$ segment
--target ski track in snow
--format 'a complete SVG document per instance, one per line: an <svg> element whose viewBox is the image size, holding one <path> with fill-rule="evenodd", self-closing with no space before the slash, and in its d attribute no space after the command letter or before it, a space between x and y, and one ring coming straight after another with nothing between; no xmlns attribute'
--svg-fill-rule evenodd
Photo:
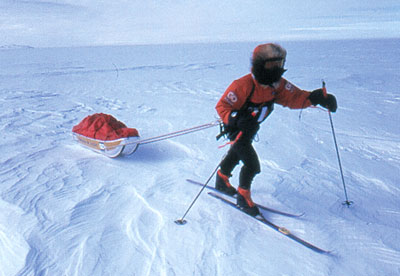
<svg viewBox="0 0 400 276"><path fill-rule="evenodd" d="M186 177L205 182L227 149L218 150L215 140L217 129L210 129L161 142L140 146L133 156L110 159L83 148L73 142L70 129L87 115L100 112L111 114L129 126L138 128L141 136L145 138L210 122L215 120L214 104L232 80L248 72L249 55L255 43L208 45L155 46L54 49L21 49L1 50L0 55L5 65L0 70L0 144L2 151L0 158L0 275L369 275L396 275L400 273L400 211L398 201L400 190L398 186L400 157L397 107L400 103L396 83L399 73L392 69L398 62L398 40L385 41L389 54L382 56L372 55L381 45L380 41L316 43L288 42L288 79L306 89L318 88L322 77L326 78L328 89L338 96L339 110L333 115L349 198L356 203L349 208L342 206L344 196L327 113L320 110L308 109L303 111L299 121L299 112L278 107L261 128L256 146L262 166L262 172L253 183L253 196L256 201L280 210L297 213L306 212L303 217L296 219L265 213L272 220L321 247L333 251L332 257L318 255L213 199L204 193L188 214L186 226L178 226L172 222L181 217L200 189L185 182ZM231 182L236 186L239 172L236 168ZM338 55L338 43L344 44L335 63L330 60ZM376 76L370 69L378 67L383 70ZM368 62L361 58L369 54ZM351 48L357 53L345 51Z"/></svg>

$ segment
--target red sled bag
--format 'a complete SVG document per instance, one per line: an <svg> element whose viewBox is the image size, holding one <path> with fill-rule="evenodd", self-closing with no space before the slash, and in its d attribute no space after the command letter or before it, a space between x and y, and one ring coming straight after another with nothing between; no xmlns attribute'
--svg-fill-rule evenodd
<svg viewBox="0 0 400 276"><path fill-rule="evenodd" d="M139 132L134 128L128 128L126 125L110 115L102 113L96 113L85 118L77 125L73 127L72 132L75 139L81 144L91 149L104 154L110 157L116 157L123 153L124 154L131 154L137 149L138 143L132 142L139 139Z"/></svg>

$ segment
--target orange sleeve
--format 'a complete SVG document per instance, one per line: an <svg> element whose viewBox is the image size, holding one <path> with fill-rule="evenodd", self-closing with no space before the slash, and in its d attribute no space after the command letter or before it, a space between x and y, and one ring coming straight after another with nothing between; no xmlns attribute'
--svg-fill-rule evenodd
<svg viewBox="0 0 400 276"><path fill-rule="evenodd" d="M308 99L310 92L300 89L285 79L282 78L282 82L277 90L277 93L275 97L275 102L283 106L288 107L292 109L300 109L309 107L311 104L310 100Z"/></svg>
<svg viewBox="0 0 400 276"><path fill-rule="evenodd" d="M224 123L228 125L228 121L230 113L235 110L240 110L249 95L250 95L251 91L248 87L247 81L243 81L240 79L234 81L226 90L218 102L215 108L216 108L218 114ZM252 81L251 84L252 86Z"/></svg>

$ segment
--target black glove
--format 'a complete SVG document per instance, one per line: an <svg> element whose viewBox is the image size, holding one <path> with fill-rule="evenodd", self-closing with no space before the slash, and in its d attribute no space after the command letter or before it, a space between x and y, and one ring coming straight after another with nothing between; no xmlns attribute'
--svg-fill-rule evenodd
<svg viewBox="0 0 400 276"><path fill-rule="evenodd" d="M309 96L308 98L311 102L314 105L318 105L318 104L326 108L330 111L332 112L336 112L337 108L337 102L335 96L331 94L327 94L326 97L324 96L323 89L317 89L313 91L312 91Z"/></svg>

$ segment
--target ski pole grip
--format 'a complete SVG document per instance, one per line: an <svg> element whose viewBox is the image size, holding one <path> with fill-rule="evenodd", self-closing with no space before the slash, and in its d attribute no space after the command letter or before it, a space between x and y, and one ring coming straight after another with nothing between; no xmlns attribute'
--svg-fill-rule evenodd
<svg viewBox="0 0 400 276"><path fill-rule="evenodd" d="M325 81L322 81L322 88L324 97L327 98L327 92L326 85Z"/></svg>

